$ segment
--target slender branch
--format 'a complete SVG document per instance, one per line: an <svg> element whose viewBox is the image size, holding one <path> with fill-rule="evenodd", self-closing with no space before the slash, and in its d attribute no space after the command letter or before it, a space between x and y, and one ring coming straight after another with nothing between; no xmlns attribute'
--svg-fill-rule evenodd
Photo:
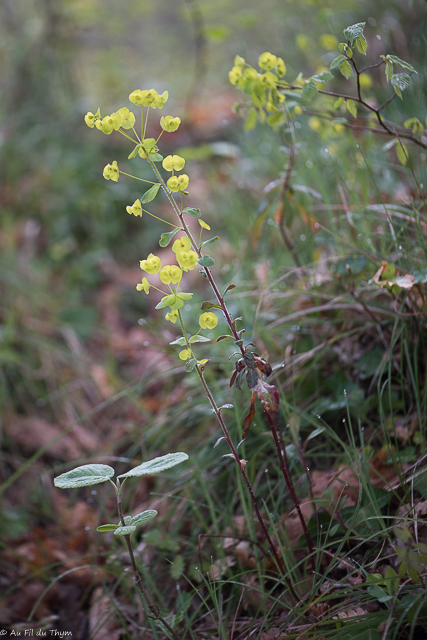
<svg viewBox="0 0 427 640"><path fill-rule="evenodd" d="M142 577L137 567L133 551L130 534L123 536L125 540L128 550L134 575L134 580L136 585L140 591L148 607L152 614L152 618L162 623L175 640L181 640L181 638L168 623L163 617L160 612L159 607L152 602L144 586ZM117 503L119 516L122 526L126 526L125 523L122 507L122 494L120 490L117 493Z"/></svg>

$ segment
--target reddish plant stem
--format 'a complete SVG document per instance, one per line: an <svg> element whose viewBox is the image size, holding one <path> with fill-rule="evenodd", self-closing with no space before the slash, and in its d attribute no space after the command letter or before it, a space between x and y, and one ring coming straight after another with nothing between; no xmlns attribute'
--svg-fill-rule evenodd
<svg viewBox="0 0 427 640"><path fill-rule="evenodd" d="M305 536L311 560L313 571L315 571L315 559L313 546L304 517L301 511L300 505L295 490L290 473L286 452L282 453L277 432L278 430L274 420L266 410L265 414L269 423L273 437L282 473L291 498L300 520L304 535Z"/></svg>

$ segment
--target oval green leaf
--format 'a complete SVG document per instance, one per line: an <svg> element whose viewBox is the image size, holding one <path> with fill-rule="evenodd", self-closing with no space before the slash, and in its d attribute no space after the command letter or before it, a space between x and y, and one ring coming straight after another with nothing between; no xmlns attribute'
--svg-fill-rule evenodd
<svg viewBox="0 0 427 640"><path fill-rule="evenodd" d="M216 342L224 341L225 343L229 343L234 342L235 338L233 336L229 335L223 335L218 338L217 338Z"/></svg>
<svg viewBox="0 0 427 640"><path fill-rule="evenodd" d="M139 526L151 520L155 517L157 516L158 512L155 510L146 510L132 517L131 521L131 525L134 526Z"/></svg>
<svg viewBox="0 0 427 640"><path fill-rule="evenodd" d="M201 215L201 211L200 209L192 208L189 207L184 209L183 212L192 217L198 217Z"/></svg>
<svg viewBox="0 0 427 640"><path fill-rule="evenodd" d="M96 531L101 532L105 532L112 531L118 528L121 525L113 524L106 524L98 527L97 527Z"/></svg>
<svg viewBox="0 0 427 640"><path fill-rule="evenodd" d="M183 230L181 228L177 227L177 228L170 232L162 233L159 241L159 245L162 247L167 247L169 244L171 240L178 232Z"/></svg>
<svg viewBox="0 0 427 640"><path fill-rule="evenodd" d="M193 358L186 363L184 368L186 372L190 372L193 371L197 363L197 359Z"/></svg>
<svg viewBox="0 0 427 640"><path fill-rule="evenodd" d="M209 342L212 340L202 335L193 335L189 340L189 341L191 344L201 342Z"/></svg>
<svg viewBox="0 0 427 640"><path fill-rule="evenodd" d="M199 264L204 267L210 267L214 265L215 263L215 261L211 256L205 255L203 257L197 260L198 264Z"/></svg>
<svg viewBox="0 0 427 640"><path fill-rule="evenodd" d="M136 530L136 526L120 526L114 531L114 535L122 536L129 535L135 531Z"/></svg>
<svg viewBox="0 0 427 640"><path fill-rule="evenodd" d="M181 337L169 343L171 345L185 346L186 345L186 341L184 337Z"/></svg>
<svg viewBox="0 0 427 640"><path fill-rule="evenodd" d="M145 192L141 199L142 204L145 204L152 201L156 196L159 190L160 186L159 182L158 184L155 184L149 189Z"/></svg>
<svg viewBox="0 0 427 640"><path fill-rule="evenodd" d="M55 478L53 483L56 487L65 489L70 488L74 488L93 485L106 481L114 475L114 469L108 465L98 464L90 464L78 467Z"/></svg>
<svg viewBox="0 0 427 640"><path fill-rule="evenodd" d="M188 454L181 452L171 453L165 455L143 463L126 473L119 476L119 478L128 477L137 477L147 475L152 475L158 473L174 466L188 459Z"/></svg>
<svg viewBox="0 0 427 640"><path fill-rule="evenodd" d="M201 309L204 311L208 311L208 310L213 308L222 309L221 305L216 304L208 301L204 301L201 305Z"/></svg>

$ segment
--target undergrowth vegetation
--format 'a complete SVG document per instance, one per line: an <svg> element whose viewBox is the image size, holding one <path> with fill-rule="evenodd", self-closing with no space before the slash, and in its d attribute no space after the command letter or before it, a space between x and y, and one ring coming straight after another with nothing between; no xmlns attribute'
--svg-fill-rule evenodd
<svg viewBox="0 0 427 640"><path fill-rule="evenodd" d="M298 639L422 640L427 634L427 473L426 466L427 374L426 115L423 59L382 45L372 20L316 37L298 35L296 45L304 59L304 74L288 66L285 52L237 52L230 76L236 108L216 137L195 135L190 120L180 120L176 103L167 111L165 89L131 92L136 117L120 102L110 116L89 112L78 139L60 128L39 134L50 139L46 163L37 168L32 157L24 158L28 177L25 181L9 140L4 147L12 157L2 198L0 392L3 414L1 555L4 568L0 622L11 633L33 629L72 630L74 638ZM66 152L53 141L62 134L69 142ZM120 171L151 184L132 181Z"/></svg>

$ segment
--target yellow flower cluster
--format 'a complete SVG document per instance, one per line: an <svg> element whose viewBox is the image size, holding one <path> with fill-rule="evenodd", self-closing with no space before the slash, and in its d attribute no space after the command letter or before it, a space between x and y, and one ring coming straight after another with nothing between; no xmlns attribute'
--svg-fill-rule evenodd
<svg viewBox="0 0 427 640"><path fill-rule="evenodd" d="M120 128L127 129L133 128L135 121L135 116L127 107L123 107L116 112L103 118L101 116L99 108L96 113L88 112L84 119L86 124L91 128L95 127L99 130L108 135L112 133L113 130L119 130Z"/></svg>

